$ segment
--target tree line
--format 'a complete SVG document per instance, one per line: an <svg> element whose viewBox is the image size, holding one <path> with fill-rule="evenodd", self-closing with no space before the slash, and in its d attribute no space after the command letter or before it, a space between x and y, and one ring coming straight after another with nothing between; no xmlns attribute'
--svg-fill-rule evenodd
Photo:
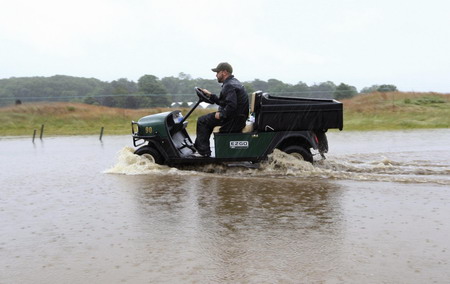
<svg viewBox="0 0 450 284"><path fill-rule="evenodd" d="M86 78L58 75L50 77L33 77L0 79L0 106L9 105L15 103L45 101L69 101L113 107L134 108L167 107L173 102L185 103L198 100L193 87L202 87L219 94L221 85L214 79L192 78L189 74L181 73L176 77L165 77L161 79L153 75L144 75L136 82L123 78L110 82L106 82L93 78ZM344 83L337 85L330 81L309 85L301 81L296 84L288 84L276 79L270 79L266 81L256 79L249 82L243 82L249 94L258 90L276 95L342 99L352 97L361 93L398 91L395 85L375 85L363 88L359 93L355 87Z"/></svg>

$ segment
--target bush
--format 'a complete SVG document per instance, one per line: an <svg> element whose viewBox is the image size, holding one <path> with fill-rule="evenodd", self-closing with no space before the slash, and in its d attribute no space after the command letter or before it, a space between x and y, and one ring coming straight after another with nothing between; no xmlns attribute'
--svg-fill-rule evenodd
<svg viewBox="0 0 450 284"><path fill-rule="evenodd" d="M384 84L380 86L377 89L378 92L394 92L398 91L397 87L394 85L388 84Z"/></svg>
<svg viewBox="0 0 450 284"><path fill-rule="evenodd" d="M424 97L420 98L415 101L415 104L420 105L432 104L441 103L446 103L446 102L443 98L431 96L429 97Z"/></svg>
<svg viewBox="0 0 450 284"><path fill-rule="evenodd" d="M334 98L339 100L342 99L351 98L357 94L357 91L355 87L342 83L338 86L337 86L335 91L334 92Z"/></svg>

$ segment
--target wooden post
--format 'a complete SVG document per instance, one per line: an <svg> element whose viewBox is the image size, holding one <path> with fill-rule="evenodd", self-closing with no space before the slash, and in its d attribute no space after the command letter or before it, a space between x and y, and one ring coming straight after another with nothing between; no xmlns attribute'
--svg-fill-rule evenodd
<svg viewBox="0 0 450 284"><path fill-rule="evenodd" d="M395 110L395 95L393 91L392 93L392 108L394 112Z"/></svg>
<svg viewBox="0 0 450 284"><path fill-rule="evenodd" d="M102 125L100 133L100 137L99 140L102 141L103 131L104 133L104 128Z"/></svg>
<svg viewBox="0 0 450 284"><path fill-rule="evenodd" d="M34 129L32 141L34 143L35 138L37 130L35 129Z"/></svg>
<svg viewBox="0 0 450 284"><path fill-rule="evenodd" d="M44 124L42 124L41 127L40 136L41 141L43 137L44 128Z"/></svg>

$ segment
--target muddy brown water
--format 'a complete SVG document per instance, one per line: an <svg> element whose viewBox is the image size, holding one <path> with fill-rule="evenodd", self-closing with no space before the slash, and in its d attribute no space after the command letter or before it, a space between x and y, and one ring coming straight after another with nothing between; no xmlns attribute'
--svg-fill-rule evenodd
<svg viewBox="0 0 450 284"><path fill-rule="evenodd" d="M278 152L257 169L223 166L205 166L180 170L155 165L140 157L133 155L130 136L105 136L102 143L94 136L46 138L33 144L30 138L0 138L0 283L415 283L448 283L450 275L450 129L386 132L329 132L330 153L327 160L315 162L314 166Z"/></svg>

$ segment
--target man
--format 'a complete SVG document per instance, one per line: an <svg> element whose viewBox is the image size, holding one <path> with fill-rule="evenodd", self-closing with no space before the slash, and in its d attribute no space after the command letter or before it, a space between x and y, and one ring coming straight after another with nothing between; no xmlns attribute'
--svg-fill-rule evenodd
<svg viewBox="0 0 450 284"><path fill-rule="evenodd" d="M211 154L209 139L214 127L221 126L220 133L240 132L244 128L249 112L249 104L248 95L243 85L232 75L233 69L229 63L223 62L224 63L219 63L217 67L211 70L216 73L216 77L219 83L223 83L219 97L205 89L201 89L213 102L219 105L219 108L217 112L210 113L200 117L197 122L197 137L194 145L198 153L202 156L210 156Z"/></svg>

